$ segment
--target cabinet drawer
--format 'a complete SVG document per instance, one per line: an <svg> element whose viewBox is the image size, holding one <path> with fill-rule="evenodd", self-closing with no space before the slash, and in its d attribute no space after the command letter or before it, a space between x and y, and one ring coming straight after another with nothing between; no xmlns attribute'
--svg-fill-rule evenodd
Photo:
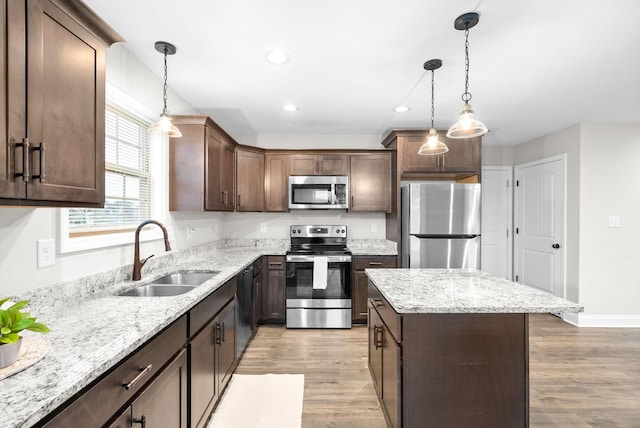
<svg viewBox="0 0 640 428"><path fill-rule="evenodd" d="M192 337L208 323L229 301L233 299L236 293L237 283L235 276L220 287L189 311L189 329L188 336Z"/></svg>
<svg viewBox="0 0 640 428"><path fill-rule="evenodd" d="M126 403L159 373L162 367L181 349L186 345L187 315L183 316L109 372L78 399L73 402L53 419L44 426L49 427L90 426L102 426L122 406ZM152 366L147 372L142 369ZM125 385L129 386L128 390Z"/></svg>
<svg viewBox="0 0 640 428"><path fill-rule="evenodd" d="M284 268L284 257L282 256L267 256L267 268L271 270L283 270Z"/></svg>
<svg viewBox="0 0 640 428"><path fill-rule="evenodd" d="M355 256L354 259L354 270L360 270L378 268L396 268L396 256Z"/></svg>
<svg viewBox="0 0 640 428"><path fill-rule="evenodd" d="M402 316L396 313L395 311L374 285L368 280L368 296L371 304L376 310L387 327L398 343L401 343L402 339Z"/></svg>

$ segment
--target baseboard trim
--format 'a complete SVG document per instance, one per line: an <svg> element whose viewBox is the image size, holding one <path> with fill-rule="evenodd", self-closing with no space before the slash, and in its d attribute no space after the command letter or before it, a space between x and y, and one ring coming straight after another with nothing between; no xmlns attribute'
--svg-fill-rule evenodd
<svg viewBox="0 0 640 428"><path fill-rule="evenodd" d="M571 314L563 314L563 320L573 325L580 327L605 327L628 328L640 328L640 315L590 315L570 313Z"/></svg>

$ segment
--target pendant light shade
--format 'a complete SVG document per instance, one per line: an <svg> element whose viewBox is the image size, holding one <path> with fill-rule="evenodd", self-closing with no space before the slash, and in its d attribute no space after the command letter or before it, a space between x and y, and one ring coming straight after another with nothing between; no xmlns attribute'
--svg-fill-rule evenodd
<svg viewBox="0 0 640 428"><path fill-rule="evenodd" d="M461 97L464 103L459 120L447 131L447 137L455 139L468 138L482 136L488 132L487 127L481 122L474 118L474 113L469 102L473 96L469 92L469 44L468 39L469 29L475 26L479 21L479 13L475 12L469 12L457 17L454 23L454 28L458 30L465 30L465 91Z"/></svg>
<svg viewBox="0 0 640 428"><path fill-rule="evenodd" d="M434 126L434 115L435 111L434 96L434 70L440 68L442 64L441 59L433 59L425 62L424 66L425 70L430 70L432 75L431 84L431 127L429 130L426 141L418 150L418 155L438 155L443 154L449 151L449 149L445 143L441 141Z"/></svg>
<svg viewBox="0 0 640 428"><path fill-rule="evenodd" d="M171 138L177 138L182 137L182 134L178 128L173 124L167 109L167 55L172 55L176 53L176 47L170 43L161 41L155 42L155 49L164 55L164 75L163 98L163 109L158 121L152 124L149 128L149 132L154 133L166 133Z"/></svg>

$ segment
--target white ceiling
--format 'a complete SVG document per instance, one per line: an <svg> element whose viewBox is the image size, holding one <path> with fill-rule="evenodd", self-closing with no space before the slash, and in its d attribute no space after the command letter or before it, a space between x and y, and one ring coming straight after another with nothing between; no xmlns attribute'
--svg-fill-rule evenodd
<svg viewBox="0 0 640 428"><path fill-rule="evenodd" d="M187 0L121 1L84 0L127 40L126 48L161 77L163 57L154 48L154 41L165 40L177 46L177 54L169 58L169 85L198 110L209 115L233 136L273 134L367 134L386 135L390 129L428 129L430 122L430 73L425 73L423 63L430 58L441 58L444 66L435 72L436 128L445 129L458 119L464 85L464 32L453 29L454 18L472 9L481 12L480 23L470 31L470 89L475 116L491 129L483 141L488 145L517 144L581 122L639 122L640 28L640 2L636 0L446 0ZM285 49L292 57L285 66L266 63L265 55L274 48ZM291 102L301 109L291 114L280 110L281 105ZM403 102L412 108L402 115L391 110Z"/></svg>

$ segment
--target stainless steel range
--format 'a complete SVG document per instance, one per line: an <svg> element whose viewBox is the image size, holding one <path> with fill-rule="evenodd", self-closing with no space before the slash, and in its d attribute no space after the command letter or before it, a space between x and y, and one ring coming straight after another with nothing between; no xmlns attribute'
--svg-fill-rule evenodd
<svg viewBox="0 0 640 428"><path fill-rule="evenodd" d="M351 282L352 260L351 254L347 247L347 227L343 225L295 225L290 228L291 247L286 256L286 327L291 328L351 328L351 307L352 287Z"/></svg>

